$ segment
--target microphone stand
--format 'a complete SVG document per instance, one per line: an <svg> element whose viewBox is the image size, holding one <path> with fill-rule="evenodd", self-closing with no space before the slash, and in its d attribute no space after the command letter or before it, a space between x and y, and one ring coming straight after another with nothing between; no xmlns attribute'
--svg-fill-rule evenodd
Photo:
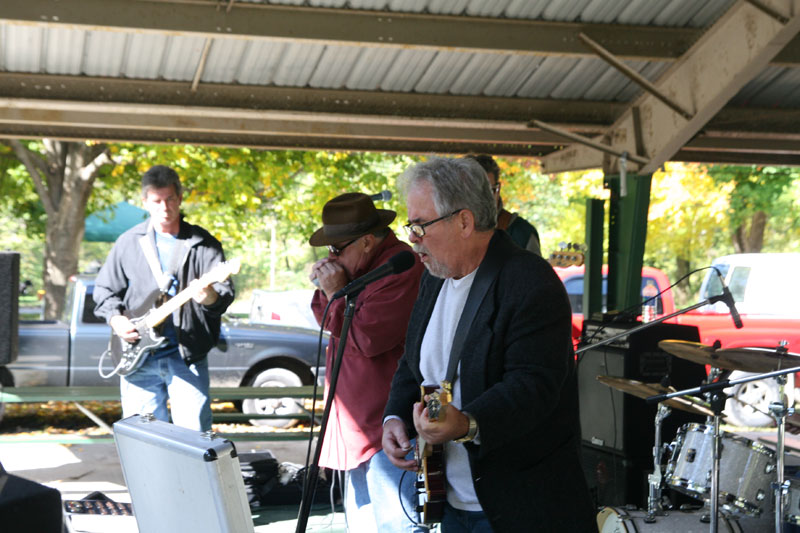
<svg viewBox="0 0 800 533"><path fill-rule="evenodd" d="M587 350L610 344L619 339L625 337L642 330L670 319L674 317L699 308L708 305L713 304L724 299L724 295L717 295L690 306L653 320L632 328L616 335L606 338L601 341L591 343L581 347L574 352L578 355Z"/></svg>
<svg viewBox="0 0 800 533"><path fill-rule="evenodd" d="M646 398L647 403L663 402L668 399L680 396L696 395L708 392L712 393L711 398L711 406L714 413L713 454L713 461L711 485L711 520L710 533L717 533L718 522L719 490L719 469L721 438L719 428L719 418L728 396L722 390L731 386L775 377L776 378L800 371L799 366L731 380L727 379L693 388L674 392L657 395ZM784 501L783 501L788 488L784 483L784 457L785 417L793 412L792 408L786 408L783 397L780 402L776 402L770 405L770 410L776 419L778 432L776 444L777 466L777 482L773 484L775 495L775 533L782 533Z"/></svg>
<svg viewBox="0 0 800 533"><path fill-rule="evenodd" d="M315 452L312 464L307 467L306 474L303 485L303 493L295 533L302 533L306 531L308 521L319 474L319 461L326 430L333 402L347 336L354 313L357 297L360 291L345 296L345 307L339 343L330 378L330 385L321 423Z"/></svg>

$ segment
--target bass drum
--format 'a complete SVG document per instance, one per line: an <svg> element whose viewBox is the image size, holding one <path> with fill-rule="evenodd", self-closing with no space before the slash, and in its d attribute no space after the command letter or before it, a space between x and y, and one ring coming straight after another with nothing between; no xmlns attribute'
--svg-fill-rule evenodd
<svg viewBox="0 0 800 533"><path fill-rule="evenodd" d="M655 523L646 523L644 520L648 512L641 510L634 510L617 507L605 507L598 513L597 518L599 533L639 533L643 532L660 533L707 533L710 527L709 522L701 522L702 509L687 511L674 510L670 511L664 516L657 516ZM722 533L744 533L769 532L774 531L774 520L745 517L738 517L722 515L718 523L718 531Z"/></svg>

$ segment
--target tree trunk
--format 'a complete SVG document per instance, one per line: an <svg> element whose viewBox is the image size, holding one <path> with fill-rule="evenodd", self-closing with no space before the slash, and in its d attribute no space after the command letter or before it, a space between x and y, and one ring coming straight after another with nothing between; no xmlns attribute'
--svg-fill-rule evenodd
<svg viewBox="0 0 800 533"><path fill-rule="evenodd" d="M106 152L105 145L54 141L45 138L43 153L31 150L17 140L9 141L16 155L23 162L31 177L47 214L44 261L45 319L57 319L61 317L65 303L64 299L69 278L77 272L79 252L84 233L84 225L87 203L100 167L111 161Z"/></svg>
<svg viewBox="0 0 800 533"><path fill-rule="evenodd" d="M693 289L691 286L689 277L674 287L673 288L675 304L679 308L685 306L685 302L691 301L693 296ZM681 278L689 273L691 269L691 265L688 259L678 257L676 261L677 263L676 280Z"/></svg>
<svg viewBox="0 0 800 533"><path fill-rule="evenodd" d="M738 226L734 231L733 240L734 249L736 253L758 253L762 251L764 235L767 221L767 214L763 211L757 211L751 217L748 224L744 223Z"/></svg>

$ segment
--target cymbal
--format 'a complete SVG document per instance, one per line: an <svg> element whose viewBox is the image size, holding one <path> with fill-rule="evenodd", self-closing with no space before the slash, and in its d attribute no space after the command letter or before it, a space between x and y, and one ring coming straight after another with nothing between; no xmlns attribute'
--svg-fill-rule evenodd
<svg viewBox="0 0 800 533"><path fill-rule="evenodd" d="M658 383L645 383L632 379L610 376L598 375L596 379L601 382L611 387L643 399L656 395L675 391L674 387L665 387ZM713 416L713 412L702 400L692 397L676 397L665 400L663 403L669 407L704 416Z"/></svg>
<svg viewBox="0 0 800 533"><path fill-rule="evenodd" d="M694 342L679 340L662 340L657 344L661 349L680 358L700 364L728 370L736 370L759 373L800 366L800 355L791 353L780 354L776 349L754 348L740 348L720 349Z"/></svg>

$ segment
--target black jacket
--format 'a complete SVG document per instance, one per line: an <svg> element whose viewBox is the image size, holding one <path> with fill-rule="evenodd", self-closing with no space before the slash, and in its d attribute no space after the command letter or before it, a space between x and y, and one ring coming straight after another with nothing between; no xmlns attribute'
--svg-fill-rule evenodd
<svg viewBox="0 0 800 533"><path fill-rule="evenodd" d="M596 532L595 515L580 463L577 383L571 337L571 310L563 285L546 260L516 246L505 232L496 231L486 255L499 256L499 273L487 293L463 344L460 381L463 409L476 417L481 444L466 443L475 490L483 509L496 532ZM443 281L425 273L408 328L405 351L394 377L385 415L398 415L413 432L412 406L419 398L419 385L422 379L419 369L421 342Z"/></svg>
<svg viewBox="0 0 800 533"><path fill-rule="evenodd" d="M155 235L149 221L145 221L122 234L117 240L95 281L94 298L96 303L95 314L109 322L113 316L141 308L158 289L157 282L149 266L139 241L141 237L147 233L152 247L155 251ZM220 296L212 306L200 305L191 299L173 314L181 356L188 363L202 359L219 340L221 317L234 298L233 281L229 278L225 281L211 285ZM190 248L178 270L179 291L184 289L190 281L200 277L225 259L220 242L204 229L181 220L178 238L188 241Z"/></svg>

